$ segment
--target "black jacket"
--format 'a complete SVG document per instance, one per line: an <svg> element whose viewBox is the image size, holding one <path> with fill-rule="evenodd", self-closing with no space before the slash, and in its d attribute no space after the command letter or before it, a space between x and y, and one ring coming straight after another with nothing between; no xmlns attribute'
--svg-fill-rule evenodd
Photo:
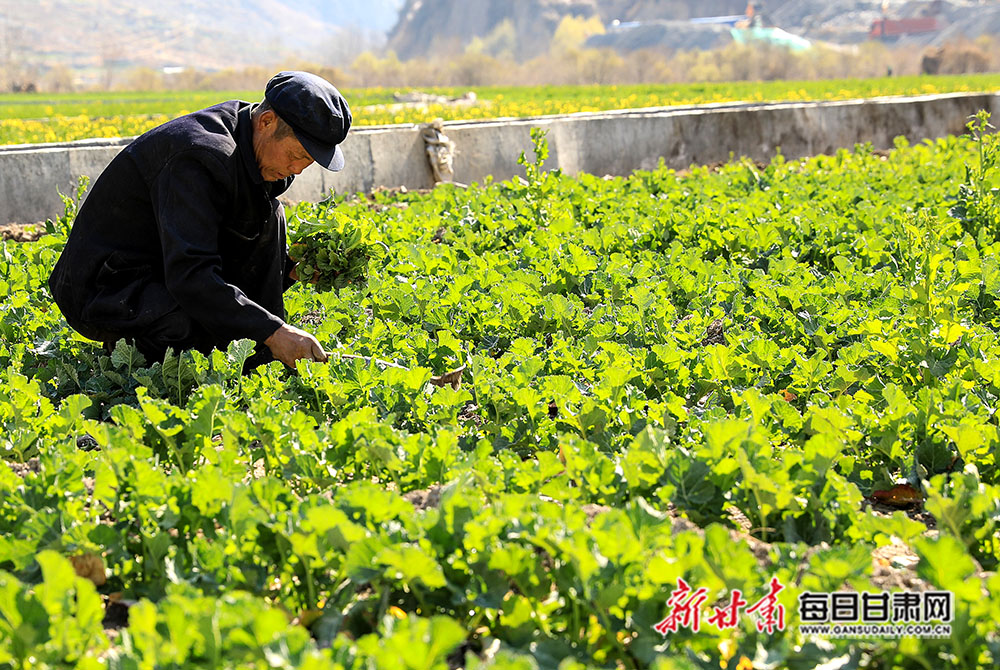
<svg viewBox="0 0 1000 670"><path fill-rule="evenodd" d="M142 329L178 307L204 328L218 347L241 337L263 342L284 322L282 292L293 282L287 277L292 265L286 253L284 213L275 198L287 189L293 177L277 182L263 181L252 149L251 103L230 101L175 119L140 136L115 157L95 183L79 211L65 247L48 282L54 298L70 324L86 336L104 340L141 333Z"/></svg>

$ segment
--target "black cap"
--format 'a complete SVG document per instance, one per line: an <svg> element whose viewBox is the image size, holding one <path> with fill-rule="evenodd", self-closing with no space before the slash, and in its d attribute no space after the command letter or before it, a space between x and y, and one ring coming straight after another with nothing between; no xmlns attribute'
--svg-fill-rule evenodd
<svg viewBox="0 0 1000 670"><path fill-rule="evenodd" d="M352 116L347 102L333 85L321 77L307 72L297 71L281 71L269 80L265 89L265 97L276 114L291 127L296 137L315 162L331 171L340 171L344 165L344 159L339 144L345 139L352 122Z"/></svg>

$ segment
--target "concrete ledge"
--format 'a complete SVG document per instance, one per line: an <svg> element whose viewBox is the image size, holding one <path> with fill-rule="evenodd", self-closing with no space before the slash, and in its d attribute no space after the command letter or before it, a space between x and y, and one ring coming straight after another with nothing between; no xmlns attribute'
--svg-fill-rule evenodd
<svg viewBox="0 0 1000 670"><path fill-rule="evenodd" d="M698 106L636 109L527 118L445 123L445 133L456 143L455 180L466 183L479 182L489 176L502 180L524 172L516 162L522 150L531 156L530 128L547 128L551 155L545 165L571 174L626 175L637 169L652 169L661 159L676 170L695 164L723 163L735 155L766 162L779 148L787 158L827 153L868 141L877 149L891 148L895 137L904 136L912 142L963 133L969 116L984 108L1000 119L1000 93L961 93L927 96L802 103L724 103ZM80 174L95 178L131 138L113 138L54 144L0 146L0 222L35 222L58 216L63 209L58 193L73 194ZM378 186L428 188L434 184L417 124L356 128L344 143L346 166L341 173L330 173L313 165L297 178L287 196L294 200L318 200L330 192L366 192Z"/></svg>

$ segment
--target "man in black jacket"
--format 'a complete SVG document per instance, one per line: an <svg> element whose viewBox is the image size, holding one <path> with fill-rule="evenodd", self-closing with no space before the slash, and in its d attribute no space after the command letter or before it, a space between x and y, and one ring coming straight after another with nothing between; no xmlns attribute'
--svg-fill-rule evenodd
<svg viewBox="0 0 1000 670"><path fill-rule="evenodd" d="M289 187L295 176L314 162L334 172L344 167L340 146L352 124L349 106L334 86L322 78L305 72L280 72L269 81L260 105L233 100L175 119L142 135L124 149L100 175L79 211L65 248L49 280L50 291L70 325L84 336L110 345L122 338L132 341L147 358L162 359L167 348L208 350L245 337L259 342L257 363L275 358L292 367L299 357L321 361L328 357L313 335L285 323L282 293L297 279L286 250L284 209L275 199Z"/></svg>

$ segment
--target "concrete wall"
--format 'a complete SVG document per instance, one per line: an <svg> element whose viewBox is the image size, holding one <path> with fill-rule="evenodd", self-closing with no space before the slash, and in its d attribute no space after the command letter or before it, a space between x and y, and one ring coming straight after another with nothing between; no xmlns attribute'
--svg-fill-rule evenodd
<svg viewBox="0 0 1000 670"><path fill-rule="evenodd" d="M551 154L545 166L573 174L579 172L618 175L655 167L661 158L672 168L726 162L732 154L766 162L778 147L787 158L826 153L868 141L878 149L890 148L896 135L915 141L963 132L969 116L984 108L1000 119L1000 94L948 94L942 95L808 103L730 104L626 110L532 118L446 123L444 132L456 143L455 180L464 183L481 181L488 175L501 180L524 172L516 161L522 150L531 156L530 128L547 128ZM43 145L0 146L0 222L38 222L61 214L62 204L57 192L74 193L78 175L85 174L94 179L129 140L115 139ZM341 173L330 173L313 165L298 177L287 195L294 200L317 200L333 189L339 192L369 191L376 186L428 188L434 184L418 125L356 127L343 145L347 165Z"/></svg>

